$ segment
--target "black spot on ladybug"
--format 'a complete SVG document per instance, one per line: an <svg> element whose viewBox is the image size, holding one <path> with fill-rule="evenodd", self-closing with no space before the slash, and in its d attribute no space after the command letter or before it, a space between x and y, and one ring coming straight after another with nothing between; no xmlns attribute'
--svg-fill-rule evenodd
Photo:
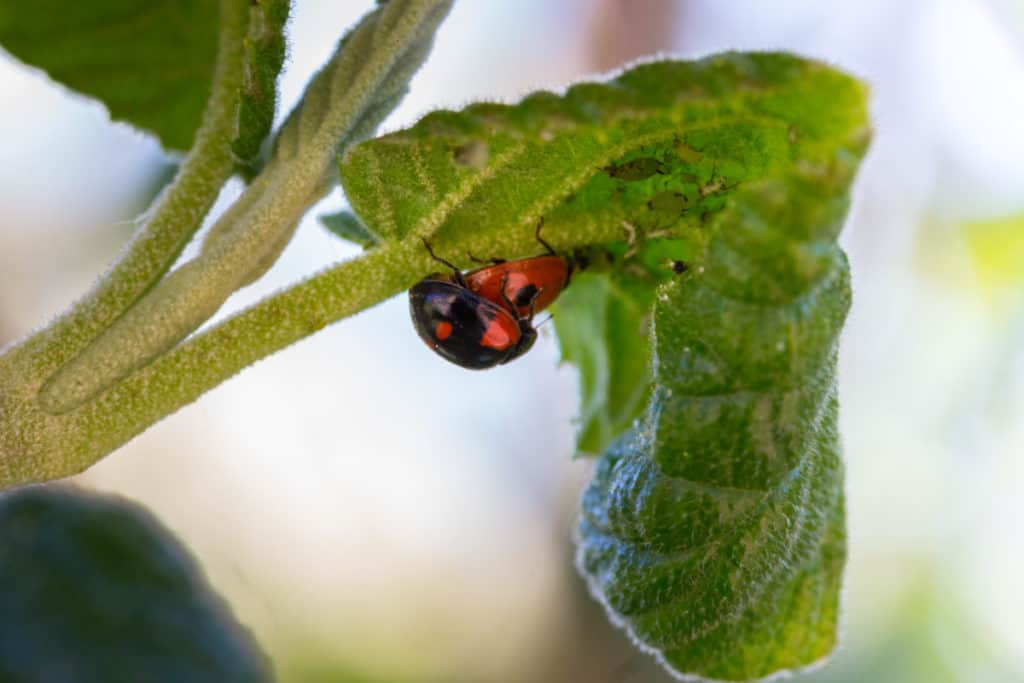
<svg viewBox="0 0 1024 683"><path fill-rule="evenodd" d="M656 174L664 174L666 170L664 165L658 159L651 157L642 157L618 164L610 164L602 169L612 178L630 182L644 180Z"/></svg>
<svg viewBox="0 0 1024 683"><path fill-rule="evenodd" d="M521 288L517 293L516 292L514 303L516 307L528 307L538 294L539 291L536 285L531 283Z"/></svg>

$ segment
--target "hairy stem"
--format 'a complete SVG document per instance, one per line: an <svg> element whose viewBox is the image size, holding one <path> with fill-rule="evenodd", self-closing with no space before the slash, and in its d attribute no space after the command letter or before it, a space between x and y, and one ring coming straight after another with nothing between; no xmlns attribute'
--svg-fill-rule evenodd
<svg viewBox="0 0 1024 683"><path fill-rule="evenodd" d="M304 338L330 324L368 308L404 290L438 267L417 238L376 247L365 255L331 267L268 298L188 340L81 405L59 415L42 410L31 389L11 375L11 367L0 362L0 488L66 476L86 468L163 417L183 407L249 365ZM525 255L537 251L532 218L506 230L499 238L483 234L451 241L439 234L435 249L463 265L468 265L467 252L482 252L493 247L508 255ZM611 223L596 223L585 228L548 225L544 237L563 250L622 238L621 227Z"/></svg>
<svg viewBox="0 0 1024 683"><path fill-rule="evenodd" d="M243 47L249 19L248 3L244 0L220 0L221 26L211 95L193 146L174 179L156 201L147 218L116 261L94 288L65 314L9 352L19 355L24 374L41 380L79 353L99 334L111 325L166 273L200 225L232 171L233 158L228 144L237 123L237 99L243 71Z"/></svg>
<svg viewBox="0 0 1024 683"><path fill-rule="evenodd" d="M277 147L266 167L238 200L238 209L229 211L213 226L200 255L166 277L76 358L64 365L42 389L38 399L45 410L56 413L69 411L171 349L213 315L233 292L264 273L287 243L304 213L329 187L336 174L335 157L349 145L369 135L405 93L408 80L428 53L434 31L450 6L449 0L395 0L367 15L341 43L333 57L311 83L301 101L282 128Z"/></svg>

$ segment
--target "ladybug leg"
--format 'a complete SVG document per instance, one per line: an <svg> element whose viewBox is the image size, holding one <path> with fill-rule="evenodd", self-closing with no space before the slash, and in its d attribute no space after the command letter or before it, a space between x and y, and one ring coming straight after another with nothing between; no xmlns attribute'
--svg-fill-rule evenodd
<svg viewBox="0 0 1024 683"><path fill-rule="evenodd" d="M509 273L505 272L502 278L500 292L503 303L505 303L508 308L508 310L514 312L518 310L511 300L509 298L506 290L509 277Z"/></svg>
<svg viewBox="0 0 1024 683"><path fill-rule="evenodd" d="M526 320L532 322L535 314L535 305L536 301L541 294L545 290L542 286L534 293L530 300L529 305L529 312Z"/></svg>
<svg viewBox="0 0 1024 683"><path fill-rule="evenodd" d="M541 237L541 233L544 223L544 218L542 215L538 220L535 231L535 238L547 251L549 255L557 255L555 251L550 244Z"/></svg>
<svg viewBox="0 0 1024 683"><path fill-rule="evenodd" d="M443 265L452 270L454 281L461 285L465 286L465 281L460 270L450 262L437 256L434 252L430 244L426 238L422 238L422 242L433 260Z"/></svg>

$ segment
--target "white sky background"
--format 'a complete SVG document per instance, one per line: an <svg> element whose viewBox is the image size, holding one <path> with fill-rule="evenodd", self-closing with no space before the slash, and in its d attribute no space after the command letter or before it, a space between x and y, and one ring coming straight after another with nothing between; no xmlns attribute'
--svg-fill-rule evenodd
<svg viewBox="0 0 1024 683"><path fill-rule="evenodd" d="M584 464L570 462L576 376L557 363L557 345L549 338L517 363L484 373L468 373L433 356L413 333L401 296L262 362L135 440L80 478L83 483L137 498L153 508L201 557L209 573L273 651L299 631L328 650L343 644L355 656L390 658L397 671L429 671L455 658L486 678L521 669L533 646L559 625L551 613L568 556L562 542L572 523L568 511L586 475ZM849 467L851 558L847 595L849 640L868 639L873 624L887 617L880 606L918 576L903 569L905 558L928 557L968 593L980 620L1006 654L1024 663L1024 539L1019 522L1024 512L1024 304L1018 305L1016 328L994 315L972 294L969 269L961 281L941 281L916 267L921 242L941 238L943 222L1024 212L1024 8L1010 1L965 0L730 2L703 0L681 3L675 42L685 57L727 49L789 49L828 60L871 81L877 135L860 177L856 204L844 237L854 273L855 302L844 338L841 366L842 425ZM122 126L110 126L100 106L71 98L39 77L0 61L0 219L0 330L21 334L43 322L85 288L115 251L119 232L99 225L132 217L110 214L138 190L140 179L162 158L156 144ZM511 101L537 87L559 88L586 74L589 1L461 1L439 35L435 52L385 129L401 128L435 107L457 107L476 99ZM282 81L284 112L365 4L297 0L287 72ZM305 221L283 257L263 281L232 299L231 310L356 251L320 230L314 216L344 205L338 191Z"/></svg>

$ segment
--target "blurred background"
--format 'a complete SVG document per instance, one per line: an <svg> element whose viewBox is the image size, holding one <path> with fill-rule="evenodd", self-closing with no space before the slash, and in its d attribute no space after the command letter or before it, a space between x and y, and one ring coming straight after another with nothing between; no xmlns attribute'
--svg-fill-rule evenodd
<svg viewBox="0 0 1024 683"><path fill-rule="evenodd" d="M407 126L428 111L482 99L511 102L536 88L555 89L657 52L691 58L726 49L786 49L829 61L872 83L876 137L859 179L843 242L850 255L856 296L843 338L840 368L850 541L841 647L826 669L799 677L803 681L1024 682L1024 222L1024 4L1021 0L787 1L647 0L461 1L440 31L434 52L385 129ZM153 428L81 476L79 485L123 494L151 508L196 553L207 574L274 660L282 681L655 683L671 680L610 626L573 571L575 509L591 464L572 460L577 379L548 334L522 361L484 373L468 373L436 357L415 337L401 297L329 328L255 366ZM174 166L153 140L109 121L100 105L74 97L0 54L0 346L42 324L92 284L132 230L132 221ZM371 4L297 0L282 88L286 112L339 36ZM345 205L338 190L309 215L278 264L262 281L235 296L220 316L358 250L325 233L314 217ZM221 198L221 209L240 191L232 183Z"/></svg>

